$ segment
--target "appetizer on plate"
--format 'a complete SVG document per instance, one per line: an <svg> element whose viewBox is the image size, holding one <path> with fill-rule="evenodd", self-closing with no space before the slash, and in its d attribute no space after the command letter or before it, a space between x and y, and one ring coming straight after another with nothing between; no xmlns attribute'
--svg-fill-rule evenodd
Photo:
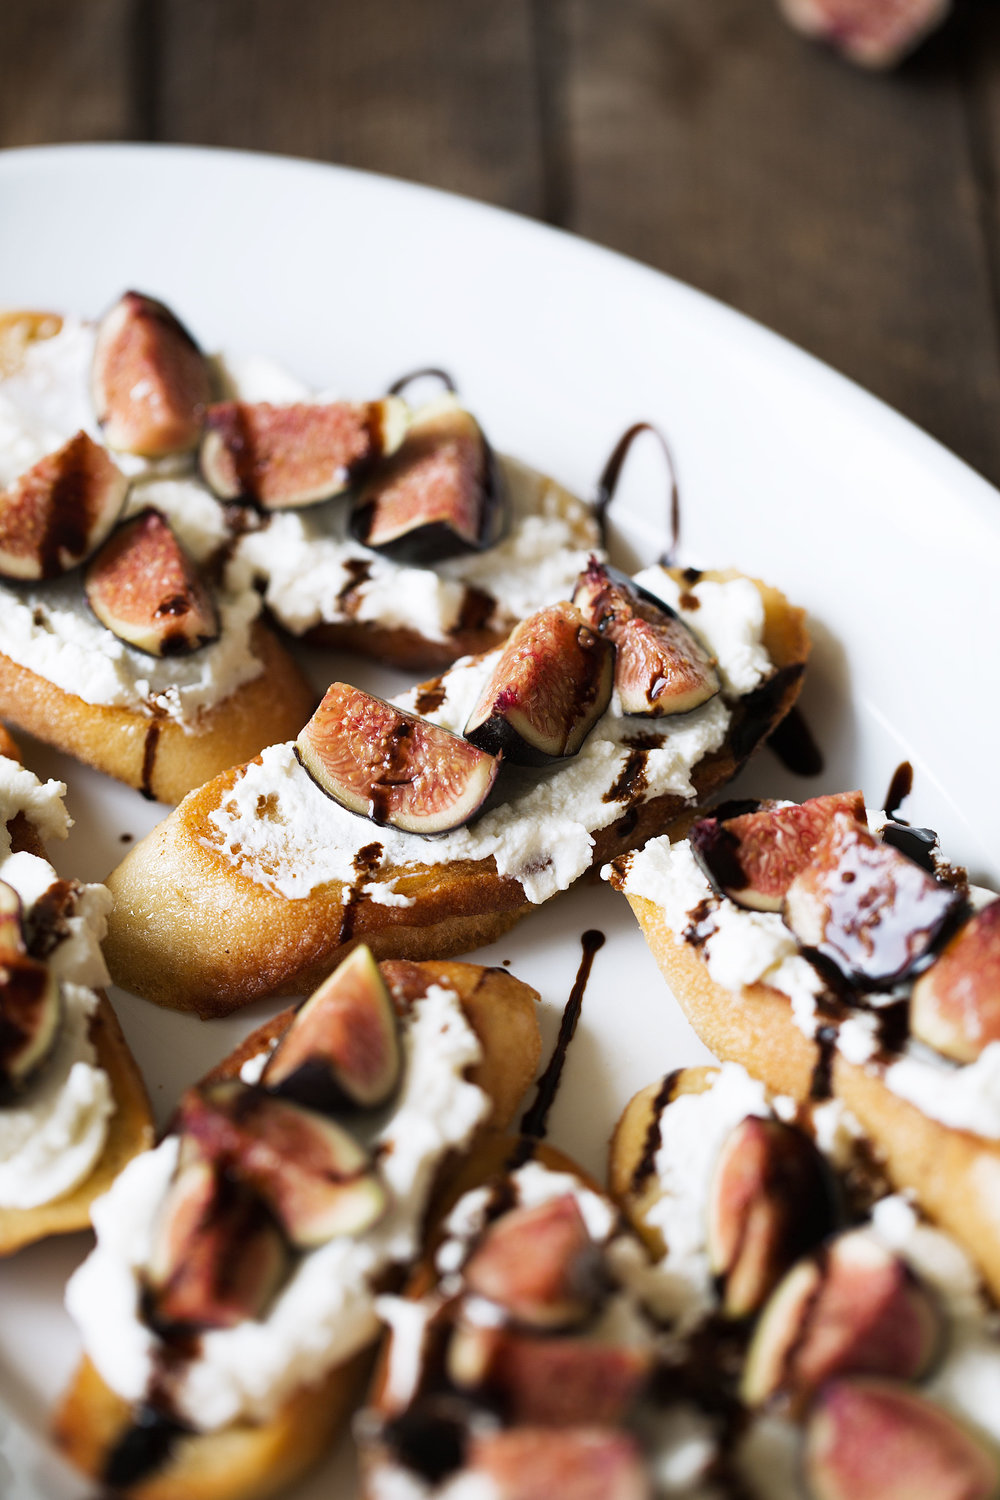
<svg viewBox="0 0 1000 1500"><path fill-rule="evenodd" d="M156 1002L215 1016L267 993L297 993L319 981L351 941L366 940L379 955L452 955L489 942L598 863L656 833L726 784L795 701L809 646L802 615L775 590L738 574L648 569L633 582L594 560L578 581L573 603L561 602L522 622L502 649L457 663L450 671L390 704L336 683L295 742L280 744L189 796L108 878L115 897L107 952L117 982Z"/></svg>
<svg viewBox="0 0 1000 1500"><path fill-rule="evenodd" d="M1000 1241L995 1204L1000 1172L1000 900L991 892L969 887L964 872L943 860L932 833L865 811L860 792L817 797L802 804L768 803L723 808L692 827L689 839L672 846L661 838L614 862L607 875L626 896L673 992L698 1034L718 1057L741 1063L771 1088L800 1102L832 1096L846 1104L884 1158L888 1175L966 1247L995 1294L1000 1294Z"/></svg>
<svg viewBox="0 0 1000 1500"><path fill-rule="evenodd" d="M182 1100L171 1131L156 1149L136 1159L95 1209L96 1249L70 1281L66 1300L83 1336L85 1357L54 1421L57 1444L78 1467L115 1492L152 1500L215 1500L273 1495L316 1461L353 1405L378 1331L376 1296L398 1284L421 1250L425 1215L459 1158L471 1150L485 1128L505 1127L535 1070L540 1050L534 992L502 970L447 963L376 962L360 947L305 1004L268 1022Z"/></svg>
<svg viewBox="0 0 1000 1500"><path fill-rule="evenodd" d="M20 764L14 744L3 730L0 745L0 1256L48 1236L87 1228L93 1200L105 1191L126 1162L152 1144L152 1123L146 1091L109 1002L99 987L108 980L100 947L111 899L104 887L59 879L44 855L43 840L66 836L70 821L63 802L64 786L54 781L43 783Z"/></svg>

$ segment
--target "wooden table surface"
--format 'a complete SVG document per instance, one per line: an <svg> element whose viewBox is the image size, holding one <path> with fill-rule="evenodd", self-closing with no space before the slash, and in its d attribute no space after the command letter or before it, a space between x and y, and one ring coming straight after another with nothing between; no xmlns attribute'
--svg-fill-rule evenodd
<svg viewBox="0 0 1000 1500"><path fill-rule="evenodd" d="M789 32L768 0L328 0L0 0L0 147L78 140L144 140L262 149L354 165L444 187L545 219L661 268L747 312L849 375L923 426L994 482L1000 483L1000 9L995 0L966 0L951 23L895 74L865 75Z"/></svg>

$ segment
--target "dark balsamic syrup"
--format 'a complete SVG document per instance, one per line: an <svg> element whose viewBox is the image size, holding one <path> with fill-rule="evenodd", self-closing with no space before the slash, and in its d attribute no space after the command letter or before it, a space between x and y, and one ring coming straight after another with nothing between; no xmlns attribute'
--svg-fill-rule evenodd
<svg viewBox="0 0 1000 1500"><path fill-rule="evenodd" d="M349 888L342 910L339 940L341 944L348 942L353 937L358 908L362 900L362 893L360 887L372 879L378 870L384 846L376 842L361 847L354 857L354 866L356 874L356 883Z"/></svg>
<svg viewBox="0 0 1000 1500"><path fill-rule="evenodd" d="M677 1082L684 1069L676 1069L666 1075L663 1079L651 1106L651 1114L642 1151L632 1176L630 1186L632 1192L637 1192L654 1169L655 1159L661 1143L661 1116L668 1104L672 1102Z"/></svg>
<svg viewBox="0 0 1000 1500"><path fill-rule="evenodd" d="M495 597L484 590L466 584L456 627L457 631L469 631L484 629L493 614L496 604Z"/></svg>
<svg viewBox="0 0 1000 1500"><path fill-rule="evenodd" d="M597 482L594 503L595 518L600 531L602 546L607 546L607 513L615 495L623 466L635 440L642 433L648 431L654 434L660 444L666 460L669 479L669 546L659 559L665 566L670 564L677 555L680 536L680 500L675 465L671 450L664 435L654 424L643 421L632 425L622 436L612 451Z"/></svg>
<svg viewBox="0 0 1000 1500"><path fill-rule="evenodd" d="M431 682L418 694L415 704L415 711L421 715L427 715L437 710L445 701L447 690L443 680L439 678Z"/></svg>
<svg viewBox="0 0 1000 1500"><path fill-rule="evenodd" d="M883 842L897 849L931 875L937 875L938 871L934 858L934 851L937 846L937 835L932 829L918 828L899 822L893 821L884 826L881 836Z"/></svg>
<svg viewBox="0 0 1000 1500"><path fill-rule="evenodd" d="M24 934L28 952L33 958L45 959L70 934L69 919L74 913L80 889L80 883L73 881L55 880L34 904L24 920Z"/></svg>
<svg viewBox="0 0 1000 1500"><path fill-rule="evenodd" d="M410 384L422 379L437 379L449 394L457 394L458 387L451 375L443 369L436 367L426 367L409 372L400 377L389 386L386 393L389 396L401 395Z"/></svg>
<svg viewBox="0 0 1000 1500"><path fill-rule="evenodd" d="M154 720L147 728L144 744L140 786L140 791L145 800L156 800L152 787L152 779L155 766L156 754L162 726L158 720Z"/></svg>
<svg viewBox="0 0 1000 1500"><path fill-rule="evenodd" d="M564 1010L556 1043L550 1060L538 1083L535 1100L523 1116L520 1128L524 1135L539 1139L545 1136L547 1129L547 1120L558 1089L569 1046L575 1033L582 1007L584 994L590 975L595 955L605 945L605 935L597 930L588 930L581 935L582 955L577 975Z"/></svg>
<svg viewBox="0 0 1000 1500"><path fill-rule="evenodd" d="M615 783L603 794L603 801L607 803L620 802L634 803L641 799L648 783L645 772L648 750L640 749L631 749Z"/></svg>
<svg viewBox="0 0 1000 1500"><path fill-rule="evenodd" d="M834 1024L823 1024L817 1030L815 1038L817 1049L817 1056L810 1082L810 1098L817 1103L832 1098L833 1071L839 1027Z"/></svg>
<svg viewBox="0 0 1000 1500"><path fill-rule="evenodd" d="M354 595L361 585L370 578L371 566L368 560L355 558L346 560L344 564L348 577L337 596L337 608L350 617L355 613L357 605Z"/></svg>
<svg viewBox="0 0 1000 1500"><path fill-rule="evenodd" d="M790 773L805 777L813 777L822 774L824 767L824 757L800 708L795 704L767 739L768 746Z"/></svg>
<svg viewBox="0 0 1000 1500"><path fill-rule="evenodd" d="M189 1434L191 1430L150 1404L142 1404L136 1411L132 1422L109 1454L102 1475L103 1482L114 1490L125 1490L145 1478L167 1462L177 1441Z"/></svg>
<svg viewBox="0 0 1000 1500"><path fill-rule="evenodd" d="M897 822L905 822L897 817L900 805L912 792L913 784L913 769L910 762L904 761L899 764L894 772L885 797L884 807L887 817Z"/></svg>

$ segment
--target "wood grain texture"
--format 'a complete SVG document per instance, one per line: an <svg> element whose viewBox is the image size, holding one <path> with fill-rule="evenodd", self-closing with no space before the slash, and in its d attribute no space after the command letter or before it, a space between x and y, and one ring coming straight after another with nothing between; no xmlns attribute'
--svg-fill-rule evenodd
<svg viewBox="0 0 1000 1500"><path fill-rule="evenodd" d="M5 0L0 3L0 148L66 141L85 141L132 138L137 130L133 81L135 30L132 0Z"/></svg>
<svg viewBox="0 0 1000 1500"><path fill-rule="evenodd" d="M565 128L568 134L570 228L614 245L718 296L791 338L887 399L995 480L1000 480L1000 380L987 249L983 237L964 89L964 48L988 39L977 12L935 39L895 75L870 77L787 31L769 5L737 0L622 0L612 8L596 0L558 0L563 18Z"/></svg>

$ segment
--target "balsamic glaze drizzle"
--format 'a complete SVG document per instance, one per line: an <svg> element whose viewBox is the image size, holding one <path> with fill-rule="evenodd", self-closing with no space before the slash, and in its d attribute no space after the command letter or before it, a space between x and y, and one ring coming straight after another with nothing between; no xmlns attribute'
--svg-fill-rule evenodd
<svg viewBox="0 0 1000 1500"><path fill-rule="evenodd" d="M646 420L634 424L622 435L609 457L597 482L594 501L595 518L599 527L602 545L607 546L607 513L615 494L623 466L636 438L645 431L653 433L660 444L666 460L669 479L669 502L670 544L659 560L666 567L677 557L680 537L680 501L676 467L670 447L665 437L658 427Z"/></svg>
<svg viewBox="0 0 1000 1500"><path fill-rule="evenodd" d="M436 367L424 367L407 373L400 377L388 387L386 394L390 396L401 395L407 386L421 379L430 378L439 380L449 394L457 394L458 388L452 376L446 370Z"/></svg>
<svg viewBox="0 0 1000 1500"><path fill-rule="evenodd" d="M556 1096L569 1046L575 1033L582 1007L583 997L590 975L595 955L605 945L605 935L597 930L587 930L581 936L582 956L577 975L564 1010L556 1043L551 1057L538 1083L535 1099L522 1118L520 1129L523 1135L539 1139L546 1135L548 1116Z"/></svg>
<svg viewBox="0 0 1000 1500"><path fill-rule="evenodd" d="M906 822L898 818L899 805L912 793L913 781L913 769L910 761L904 761L899 764L894 772L885 797L884 807L887 817L898 822Z"/></svg>
<svg viewBox="0 0 1000 1500"><path fill-rule="evenodd" d="M152 788L152 780L155 764L157 748L162 726L159 721L155 720L148 727L144 741L140 788L141 795L147 800L155 800L155 795Z"/></svg>

